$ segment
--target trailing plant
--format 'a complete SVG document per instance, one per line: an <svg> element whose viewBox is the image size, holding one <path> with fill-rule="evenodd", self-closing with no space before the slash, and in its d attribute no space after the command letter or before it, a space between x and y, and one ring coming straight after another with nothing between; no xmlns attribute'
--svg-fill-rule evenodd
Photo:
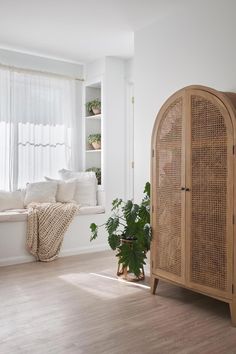
<svg viewBox="0 0 236 354"><path fill-rule="evenodd" d="M140 204L135 204L133 201L129 200L125 202L121 199L115 199L112 203L111 215L103 225L98 225L94 223L90 224L91 235L90 242L98 237L99 228L104 226L108 234L108 243L112 250L118 250L116 255L119 259L119 263L128 268L130 272L135 274L138 278L145 262L147 252L150 248L151 235L150 218L150 183L147 181L144 191L144 196Z"/></svg>
<svg viewBox="0 0 236 354"><path fill-rule="evenodd" d="M91 144L95 142L101 142L101 134L91 134L88 136L88 140L89 144Z"/></svg>
<svg viewBox="0 0 236 354"><path fill-rule="evenodd" d="M89 167L86 171L90 172L89 171L95 172L97 180L98 180L98 184L101 184L101 168L95 167L91 167L90 169Z"/></svg>
<svg viewBox="0 0 236 354"><path fill-rule="evenodd" d="M93 100L88 102L85 104L88 112L93 114L93 112L94 114L93 109L97 109L97 110L101 111L101 101L97 98Z"/></svg>

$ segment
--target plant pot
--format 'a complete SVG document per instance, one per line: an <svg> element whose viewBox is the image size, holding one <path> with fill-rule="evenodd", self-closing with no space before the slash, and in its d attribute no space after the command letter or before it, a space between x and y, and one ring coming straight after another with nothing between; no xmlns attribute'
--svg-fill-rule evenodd
<svg viewBox="0 0 236 354"><path fill-rule="evenodd" d="M129 238L121 238L121 243L123 244L127 243L125 244L134 244L132 243L138 239L135 237L131 237Z"/></svg>
<svg viewBox="0 0 236 354"><path fill-rule="evenodd" d="M95 150L97 150L101 149L101 142L97 141L95 142L94 142L91 144Z"/></svg>
<svg viewBox="0 0 236 354"><path fill-rule="evenodd" d="M99 108L92 108L92 111L94 115L100 114L101 113L101 109Z"/></svg>

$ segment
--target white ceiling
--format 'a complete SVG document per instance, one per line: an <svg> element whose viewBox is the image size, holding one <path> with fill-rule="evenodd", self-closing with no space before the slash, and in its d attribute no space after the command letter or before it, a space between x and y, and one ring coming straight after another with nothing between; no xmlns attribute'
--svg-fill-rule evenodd
<svg viewBox="0 0 236 354"><path fill-rule="evenodd" d="M59 58L66 60L78 62L87 62L105 56L115 56L127 58L132 57L134 48L133 39L133 32L138 29L146 26L154 21L166 6L167 0L0 0L0 48L8 49L40 55ZM169 3L175 0L168 0Z"/></svg>

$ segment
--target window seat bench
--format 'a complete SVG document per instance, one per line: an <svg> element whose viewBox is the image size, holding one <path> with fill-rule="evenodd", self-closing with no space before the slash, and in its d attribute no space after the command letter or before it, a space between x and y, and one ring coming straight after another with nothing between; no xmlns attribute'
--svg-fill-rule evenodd
<svg viewBox="0 0 236 354"><path fill-rule="evenodd" d="M105 210L104 206L98 205L93 207L81 207L69 226L65 234L60 254L60 257L80 254L81 253L87 253L105 250L109 248L105 231L99 235L99 238L90 243L90 224L94 222L100 225L104 223L106 218ZM34 257L27 251L26 246L27 216L27 209L19 209L17 210L11 210L0 212L0 266L4 266L8 265L17 264L35 261Z"/></svg>
<svg viewBox="0 0 236 354"><path fill-rule="evenodd" d="M27 221L27 209L12 209L14 210L9 210L1 212L0 213L0 223L3 222L10 222ZM100 214L105 212L105 210L104 206L96 205L98 206L81 207L76 214L76 216L79 215L87 215Z"/></svg>

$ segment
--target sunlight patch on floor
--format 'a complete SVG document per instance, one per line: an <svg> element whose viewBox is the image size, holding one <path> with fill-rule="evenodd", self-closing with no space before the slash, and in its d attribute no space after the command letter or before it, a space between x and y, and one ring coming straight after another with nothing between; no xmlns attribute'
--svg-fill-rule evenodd
<svg viewBox="0 0 236 354"><path fill-rule="evenodd" d="M95 273L70 273L59 276L59 278L68 283L78 288L79 291L84 291L90 293L90 294L103 299L114 299L120 297L122 297L133 294L141 290L140 288L149 289L150 287L146 285L132 282L128 282L124 280L109 276L101 274ZM110 285L110 281L114 281L117 283L111 287Z"/></svg>
<svg viewBox="0 0 236 354"><path fill-rule="evenodd" d="M92 275L108 279L118 281L124 283L128 285L134 286L147 289L150 289L150 286L136 282L129 282L121 278L110 277L102 274L94 273L89 273Z"/></svg>

